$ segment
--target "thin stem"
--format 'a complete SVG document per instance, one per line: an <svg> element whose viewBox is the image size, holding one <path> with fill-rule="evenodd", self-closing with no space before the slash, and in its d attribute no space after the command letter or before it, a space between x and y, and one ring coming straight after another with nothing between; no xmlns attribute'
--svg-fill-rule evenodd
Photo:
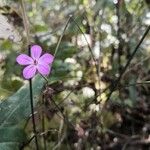
<svg viewBox="0 0 150 150"><path fill-rule="evenodd" d="M150 26L148 26L148 27L141 39L135 48L132 54L126 64L117 80L114 82L114 85L110 85L105 88L101 93L101 94L105 92L111 88L111 91L108 96L106 100L106 102L109 101L110 98L112 94L117 88L120 83L120 82L122 78L122 77L126 71L132 60L141 44L145 38L148 33L150 29ZM87 107L95 101L95 99L92 99L87 105ZM99 103L98 101L97 104Z"/></svg>
<svg viewBox="0 0 150 150"><path fill-rule="evenodd" d="M48 83L48 79L44 76L41 74L40 74L46 82L47 85Z"/></svg>
<svg viewBox="0 0 150 150"><path fill-rule="evenodd" d="M45 120L44 109L42 112L42 131L44 134L45 130ZM45 134L41 135L43 136L44 150L47 150L46 138ZM45 99L43 95L43 104L45 110Z"/></svg>
<svg viewBox="0 0 150 150"><path fill-rule="evenodd" d="M30 90L30 99L31 109L32 117L33 131L35 135L35 139L36 149L39 150L38 145L37 134L36 130L36 126L34 114L34 110L33 99L32 86L32 81L30 78L29 82Z"/></svg>
<svg viewBox="0 0 150 150"><path fill-rule="evenodd" d="M37 138L36 125L34 115L34 110L33 99L32 84L32 79L29 79L29 83L30 97L30 101L31 109L32 117L33 131L35 135L35 140L36 150L39 150L38 142ZM23 19L24 26L27 36L27 45L29 46L28 49L29 57L30 55L30 33L28 21L26 12L25 7L24 1L22 0L21 0L21 4Z"/></svg>
<svg viewBox="0 0 150 150"><path fill-rule="evenodd" d="M95 63L95 67L96 65L96 61L93 53L89 43L84 33L76 21L72 16L71 18L78 28L81 33L83 34L84 38L88 45L89 50L91 54L92 58Z"/></svg>
<svg viewBox="0 0 150 150"><path fill-rule="evenodd" d="M62 103L64 103L65 99L66 101L68 97L73 93L75 89L74 88L66 95L66 97L64 98L59 102L58 106L61 106Z"/></svg>
<svg viewBox="0 0 150 150"><path fill-rule="evenodd" d="M101 100L101 93L102 91L101 88L102 90L101 85L101 73L100 75L101 71L102 55L102 39L101 41L102 37L101 28L104 17L103 17L105 9L105 5L104 8L102 11L102 13L100 17L100 22L99 27L100 25L99 38L99 51L98 64L98 74L99 88L99 95Z"/></svg>
<svg viewBox="0 0 150 150"><path fill-rule="evenodd" d="M30 36L29 25L26 12L25 5L23 0L21 0L21 6L22 10L23 22L26 33L27 37L27 45L30 45Z"/></svg>
<svg viewBox="0 0 150 150"><path fill-rule="evenodd" d="M141 85L146 84L150 84L150 81L144 81L142 82L137 82L135 83L122 86L119 88L127 88L128 87Z"/></svg>
<svg viewBox="0 0 150 150"><path fill-rule="evenodd" d="M31 111L32 117L33 131L35 136L35 140L36 150L39 150L38 142L37 135L36 126L34 114L34 110L33 97L32 83L32 79L29 79L29 85L30 95L30 99ZM30 45L29 48L29 57L31 55L30 52Z"/></svg>
<svg viewBox="0 0 150 150"><path fill-rule="evenodd" d="M62 40L63 37L67 28L71 18L71 15L67 21L62 34L61 35L58 42L54 53L54 57L55 57L58 51L58 49Z"/></svg>
<svg viewBox="0 0 150 150"><path fill-rule="evenodd" d="M121 42L120 29L121 31L120 22L120 1L117 1L116 5L115 3L116 9L116 15L118 19L116 20L118 20L117 23L117 38L119 42L117 50L118 60L118 72L120 76L121 70Z"/></svg>
<svg viewBox="0 0 150 150"><path fill-rule="evenodd" d="M145 38L148 33L150 29L150 26L148 26L148 27L141 39L135 48L132 54L127 62L125 66L120 74L120 75L113 86L112 87L111 91L108 96L106 100L106 102L109 100L112 94L115 90L119 84L121 80L123 75L127 69L130 64L138 49Z"/></svg>
<svg viewBox="0 0 150 150"><path fill-rule="evenodd" d="M35 138L35 136L34 134L31 138L24 143L22 143L24 144L20 146L20 150L22 150L27 146L29 145L31 141ZM55 129L50 129L52 130L48 130L44 132L38 133L37 136L42 136L48 133L53 131L54 132L59 132Z"/></svg>
<svg viewBox="0 0 150 150"><path fill-rule="evenodd" d="M138 49L148 33L150 29L150 26L148 26L148 27L141 39L135 48L132 54L127 62L125 66L120 74L120 75L116 81L111 87L110 85L111 90L109 94L108 95L107 99L106 99L104 104L101 110L100 117L100 119L102 115L107 103L109 100L114 91L118 88L118 84L119 85L123 75L127 69L136 53Z"/></svg>
<svg viewBox="0 0 150 150"><path fill-rule="evenodd" d="M71 128L72 126L74 130L75 126L70 122L69 121L66 117L61 109L51 97L50 101L51 99L51 103L52 101L53 103L57 109L61 114L64 120L64 121L66 124L71 126Z"/></svg>
<svg viewBox="0 0 150 150"><path fill-rule="evenodd" d="M24 145L21 145L19 149L22 150L27 146L29 145L31 141L35 138L35 135L34 135L26 142L22 144Z"/></svg>
<svg viewBox="0 0 150 150"><path fill-rule="evenodd" d="M62 34L61 35L57 44L54 54L54 59L58 51L58 49L60 45L62 39L67 28L70 21L70 17L67 21ZM45 115L44 117L44 112L42 112L42 129L44 133L45 131L45 117L44 119ZM43 136L44 150L48 149L47 148L45 136L44 134ZM41 74L40 75L45 79L46 83L47 85L48 83L48 79L44 76ZM45 104L44 105L45 107Z"/></svg>
<svg viewBox="0 0 150 150"><path fill-rule="evenodd" d="M99 89L100 87L98 95L101 96L101 84L100 71L100 67L101 59L100 61L101 56L101 52L100 51L98 62L99 63L97 67L96 65L97 63L95 62L97 62L95 58L91 47L90 46L90 45L84 33L78 24L76 20L72 17L73 18L71 18L78 28L81 33L83 34L84 38L88 45L88 48L91 54L91 56L94 62L94 66L95 66L98 79ZM103 18L102 16L101 18ZM104 10L103 11L104 13ZM103 14L102 15L103 17Z"/></svg>

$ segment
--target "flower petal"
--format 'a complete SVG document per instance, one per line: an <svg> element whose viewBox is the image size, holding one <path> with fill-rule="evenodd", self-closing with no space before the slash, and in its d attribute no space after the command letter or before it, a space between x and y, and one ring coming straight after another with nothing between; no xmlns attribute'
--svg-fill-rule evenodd
<svg viewBox="0 0 150 150"><path fill-rule="evenodd" d="M25 67L23 71L23 75L25 79L29 79L33 77L36 73L36 66L32 65L28 65L30 66Z"/></svg>
<svg viewBox="0 0 150 150"><path fill-rule="evenodd" d="M42 52L42 48L38 45L33 45L31 48L31 57L36 60L38 60L40 57Z"/></svg>
<svg viewBox="0 0 150 150"><path fill-rule="evenodd" d="M27 55L26 54L23 54L19 55L16 59L16 61L21 65L26 65L33 64L33 59Z"/></svg>
<svg viewBox="0 0 150 150"><path fill-rule="evenodd" d="M38 64L37 66L37 70L38 70L40 74L44 75L48 75L50 72L50 66L47 64L41 63L43 64Z"/></svg>
<svg viewBox="0 0 150 150"><path fill-rule="evenodd" d="M54 59L54 56L50 54L46 53L47 54L42 55L39 59L38 63L41 64L43 63L48 64L52 63Z"/></svg>

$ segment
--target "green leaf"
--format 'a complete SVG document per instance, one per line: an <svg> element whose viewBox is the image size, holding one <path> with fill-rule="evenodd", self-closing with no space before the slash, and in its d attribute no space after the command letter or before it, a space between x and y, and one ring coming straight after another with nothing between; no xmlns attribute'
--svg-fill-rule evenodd
<svg viewBox="0 0 150 150"><path fill-rule="evenodd" d="M31 112L30 103L30 99L29 84L27 83L21 88L12 96L7 99L8 100L3 100L0 105L0 127L9 127L13 125L17 125L28 118ZM34 101L34 105L37 103L39 95L44 83L44 79L42 77L38 76L33 80L33 91Z"/></svg>
<svg viewBox="0 0 150 150"><path fill-rule="evenodd" d="M30 100L29 83L26 83L23 87L19 89L16 93L7 99L2 101L0 104L0 150L19 150L20 145L26 140L26 137L21 125L27 119L31 113ZM33 81L33 88L34 106L35 106L38 101L38 99L40 95L41 89L43 88L44 82L45 80L40 76L36 76L34 80Z"/></svg>
<svg viewBox="0 0 150 150"><path fill-rule="evenodd" d="M21 147L21 143L22 143L26 140L26 136L23 130L19 128L13 127L8 127L10 128L5 127L4 128L0 128L0 150L19 150L20 145Z"/></svg>

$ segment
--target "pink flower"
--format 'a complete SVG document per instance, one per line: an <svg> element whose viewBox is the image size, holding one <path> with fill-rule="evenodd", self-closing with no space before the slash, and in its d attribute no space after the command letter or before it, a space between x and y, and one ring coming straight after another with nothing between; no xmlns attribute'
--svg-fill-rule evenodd
<svg viewBox="0 0 150 150"><path fill-rule="evenodd" d="M20 54L16 59L17 62L21 65L27 66L23 69L23 76L25 79L29 79L35 76L37 72L38 72L43 75L48 75L50 73L50 69L51 69L49 65L50 64L53 62L54 58L54 56L50 54L46 53L45 54L41 56L42 52L42 48L38 45L35 45L31 46L31 57L25 54Z"/></svg>

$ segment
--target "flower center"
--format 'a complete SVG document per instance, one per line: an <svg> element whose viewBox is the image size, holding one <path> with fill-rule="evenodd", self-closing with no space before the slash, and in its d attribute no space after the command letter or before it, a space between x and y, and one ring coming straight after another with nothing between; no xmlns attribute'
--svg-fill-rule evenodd
<svg viewBox="0 0 150 150"><path fill-rule="evenodd" d="M34 65L37 65L38 63L38 61L36 60L34 60Z"/></svg>

